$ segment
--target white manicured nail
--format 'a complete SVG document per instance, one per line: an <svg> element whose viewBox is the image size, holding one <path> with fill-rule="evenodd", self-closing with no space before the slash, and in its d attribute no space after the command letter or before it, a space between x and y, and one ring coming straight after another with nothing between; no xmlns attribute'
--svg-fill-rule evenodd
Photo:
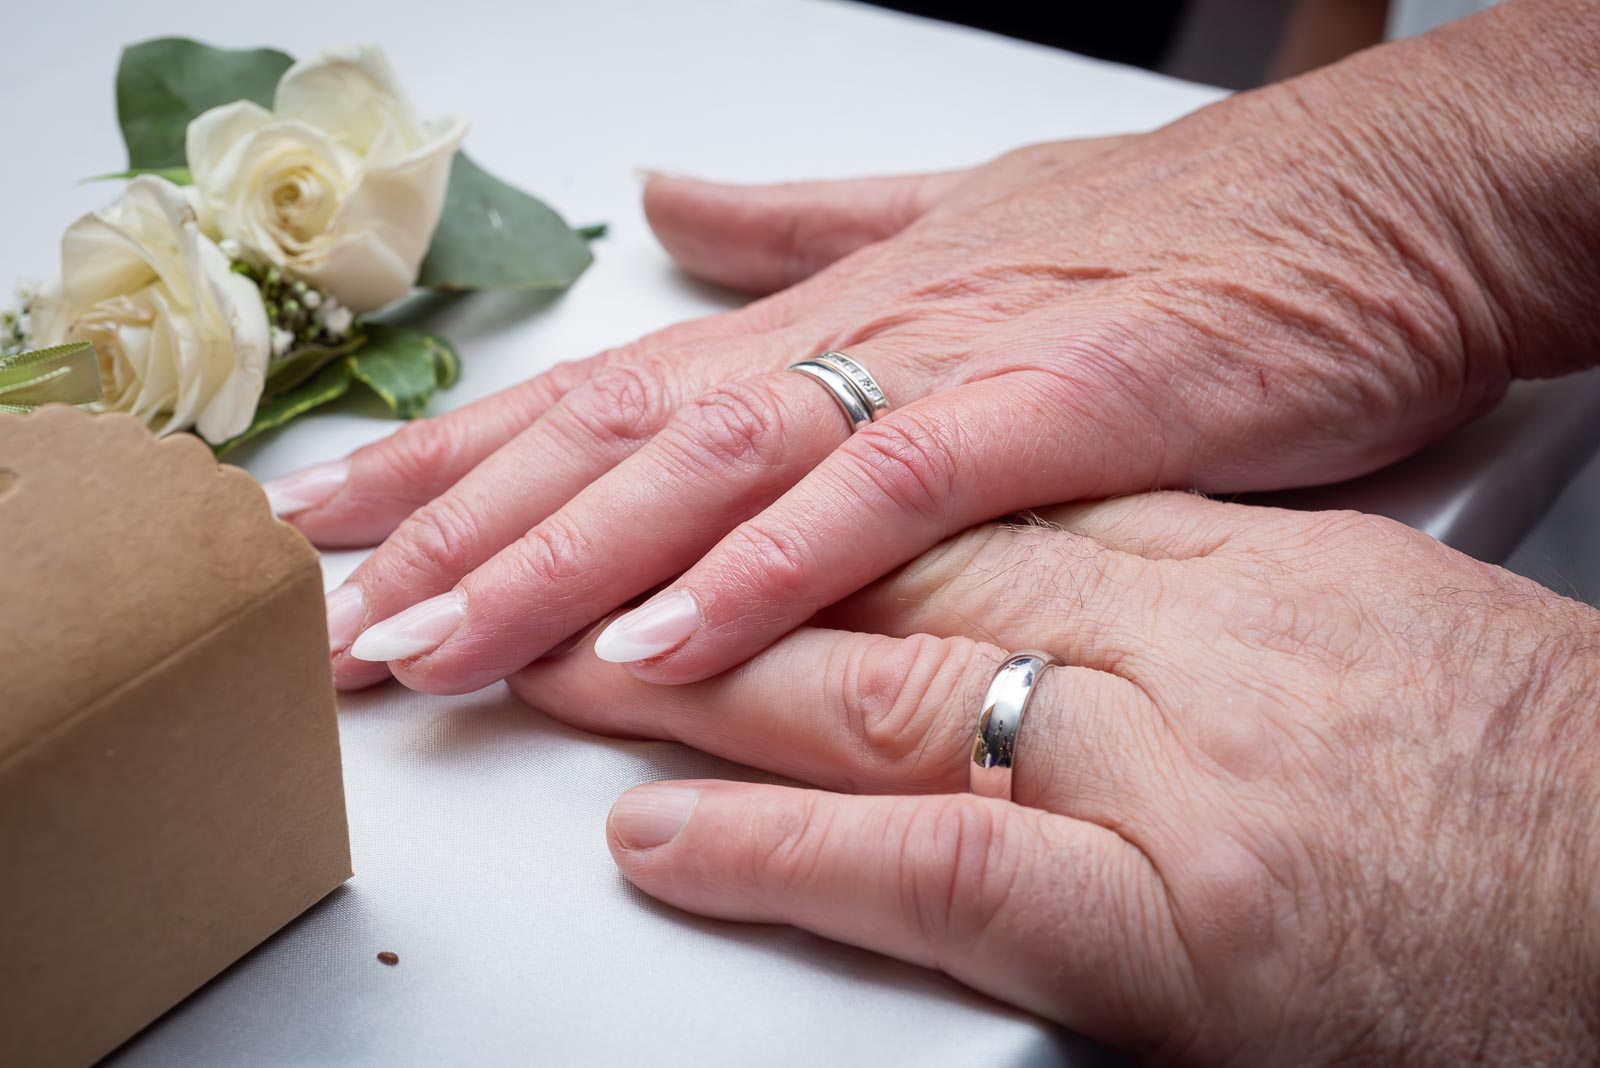
<svg viewBox="0 0 1600 1068"><path fill-rule="evenodd" d="M347 481L350 465L348 459L315 465L268 482L262 485L274 516L287 516L319 505L330 499Z"/></svg>
<svg viewBox="0 0 1600 1068"><path fill-rule="evenodd" d="M330 652L337 652L347 647L355 637L364 614L364 596L361 588L353 583L345 583L326 595L326 610Z"/></svg>
<svg viewBox="0 0 1600 1068"><path fill-rule="evenodd" d="M675 590L663 594L615 620L601 634L593 646L596 657L614 663L630 663L656 657L680 645L699 628L701 621L698 606L692 594L686 590Z"/></svg>
<svg viewBox="0 0 1600 1068"><path fill-rule="evenodd" d="M372 662L389 662L410 659L433 651L445 642L464 620L466 612L465 597L458 591L452 591L424 601L374 625L361 634L349 648L350 655L356 659Z"/></svg>

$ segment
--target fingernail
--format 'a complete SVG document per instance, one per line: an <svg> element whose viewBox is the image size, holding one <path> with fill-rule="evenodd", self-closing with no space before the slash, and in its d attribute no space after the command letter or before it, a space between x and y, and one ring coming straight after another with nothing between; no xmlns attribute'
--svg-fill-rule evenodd
<svg viewBox="0 0 1600 1068"><path fill-rule="evenodd" d="M345 583L326 595L327 624L329 639L330 653L339 651L348 646L355 637L364 614L364 595L360 587L352 583Z"/></svg>
<svg viewBox="0 0 1600 1068"><path fill-rule="evenodd" d="M293 514L319 505L330 499L347 481L350 465L348 459L318 464L262 484L273 514L280 517Z"/></svg>
<svg viewBox="0 0 1600 1068"><path fill-rule="evenodd" d="M359 636L349 648L350 655L357 659L373 662L389 662L409 659L433 651L445 642L461 623L466 614L465 597L458 591L453 590L419 603L370 627Z"/></svg>
<svg viewBox="0 0 1600 1068"><path fill-rule="evenodd" d="M701 621L698 606L692 594L686 590L675 590L664 594L613 621L595 642L594 652L601 660L622 664L649 659L665 653L681 644L697 630Z"/></svg>
<svg viewBox="0 0 1600 1068"><path fill-rule="evenodd" d="M654 177L658 176L661 172L655 169L641 166L633 168L632 173L635 180L642 185L647 184Z"/></svg>
<svg viewBox="0 0 1600 1068"><path fill-rule="evenodd" d="M701 794L698 788L667 783L636 787L622 794L611 810L608 821L612 833L623 848L631 850L646 850L662 845L676 836L689 819Z"/></svg>

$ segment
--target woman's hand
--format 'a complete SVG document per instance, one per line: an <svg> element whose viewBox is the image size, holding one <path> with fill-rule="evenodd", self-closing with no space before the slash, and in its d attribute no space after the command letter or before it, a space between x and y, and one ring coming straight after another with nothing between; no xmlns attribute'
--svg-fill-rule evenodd
<svg viewBox="0 0 1600 1068"><path fill-rule="evenodd" d="M521 386L270 487L276 506L322 546L384 543L330 600L330 632L341 686L369 684L388 672L426 692L466 692L506 676L621 604L670 582L659 599L612 630L599 650L656 682L685 682L713 675L957 530L1023 507L1170 485L1241 491L1340 479L1391 461L1490 405L1514 373L1554 373L1581 353L1573 338L1593 334L1594 261L1560 199L1589 195L1593 181L1563 183L1575 129L1527 122L1549 96L1593 111L1584 71L1552 70L1526 22L1548 37L1562 1L1469 19L1483 28L1388 47L1292 83L1234 98L1146 136L1030 147L968 173L744 190L657 177L645 203L662 242L694 273L757 291L791 287L737 312L673 328ZM824 349L845 349L875 374L897 408L851 437L826 391L785 366ZM1516 87L1528 68L1536 75L1510 108L1477 92L1480 81Z"/></svg>
<svg viewBox="0 0 1600 1068"><path fill-rule="evenodd" d="M510 680L523 700L580 726L608 733L669 738L842 793L720 782L655 783L624 793L610 816L609 843L626 877L670 904L729 920L786 923L944 971L977 988L1099 1039L1164 1060L1238 1064L1593 1064L1600 1055L1600 846L1594 815L1600 802L1600 614L1386 520L1346 513L1307 514L1229 505L1173 492L1051 510L1045 523L990 525L962 535L830 610L821 628L802 627L730 673L689 686L655 687L579 648L535 663ZM1018 735L1013 804L965 795L972 735L986 686L1006 650L1041 647L1071 665L1045 670Z"/></svg>

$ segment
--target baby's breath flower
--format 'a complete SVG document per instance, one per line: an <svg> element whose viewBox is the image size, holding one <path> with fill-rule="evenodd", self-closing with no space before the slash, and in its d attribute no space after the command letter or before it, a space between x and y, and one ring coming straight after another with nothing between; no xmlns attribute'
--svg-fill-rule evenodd
<svg viewBox="0 0 1600 1068"><path fill-rule="evenodd" d="M318 288L274 266L249 256L233 262L233 270L249 278L260 291L271 327L273 359L279 359L303 349L335 347L349 340L355 325L354 314Z"/></svg>
<svg viewBox="0 0 1600 1068"><path fill-rule="evenodd" d="M318 316L327 332L337 338L343 338L348 335L353 324L354 316L350 309L329 298L323 303Z"/></svg>

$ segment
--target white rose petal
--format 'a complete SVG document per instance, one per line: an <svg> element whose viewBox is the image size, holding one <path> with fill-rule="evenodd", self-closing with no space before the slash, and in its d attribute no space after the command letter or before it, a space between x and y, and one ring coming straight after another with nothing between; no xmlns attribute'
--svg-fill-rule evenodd
<svg viewBox="0 0 1600 1068"><path fill-rule="evenodd" d="M272 113L248 101L215 108L190 122L186 153L207 230L313 284L357 312L371 311L406 294L412 286L443 208L452 158L467 128L462 119L420 123L402 92L381 49L370 45L328 50L296 64L279 80Z"/></svg>
<svg viewBox="0 0 1600 1068"><path fill-rule="evenodd" d="M279 118L300 120L335 134L352 150L368 158L392 151L403 154L422 145L428 139L383 50L372 43L326 49L296 64L282 76L276 89L273 112Z"/></svg>
<svg viewBox="0 0 1600 1068"><path fill-rule="evenodd" d="M118 202L71 225L63 238L61 279L34 298L35 341L42 346L83 339L95 343L105 394L101 409L131 412L163 434L192 427L213 444L225 441L248 427L263 389L269 354L269 330L262 298L253 283L232 271L227 256L202 232L185 192L164 179L148 175L133 179Z"/></svg>

